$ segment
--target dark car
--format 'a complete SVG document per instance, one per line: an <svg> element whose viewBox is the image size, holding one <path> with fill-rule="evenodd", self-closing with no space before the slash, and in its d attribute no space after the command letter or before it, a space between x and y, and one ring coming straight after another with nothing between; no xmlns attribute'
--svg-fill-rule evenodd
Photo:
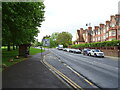
<svg viewBox="0 0 120 90"><path fill-rule="evenodd" d="M92 49L86 48L84 49L83 50L83 55L89 55L89 51Z"/></svg>

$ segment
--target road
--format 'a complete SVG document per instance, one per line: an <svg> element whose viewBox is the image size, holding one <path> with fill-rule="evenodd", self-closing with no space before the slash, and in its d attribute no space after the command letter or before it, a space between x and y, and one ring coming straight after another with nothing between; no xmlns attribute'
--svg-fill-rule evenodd
<svg viewBox="0 0 120 90"><path fill-rule="evenodd" d="M76 54L67 52L60 50L54 49L50 49L51 53L52 53L57 57L63 62L71 67L76 71L85 77L89 80L94 83L98 86L102 88L118 88L118 80L120 80L119 76L118 78L118 73L120 66L118 66L118 59L105 57L106 58L101 58L95 57L85 56L81 54ZM52 62L51 64L55 66L56 64L56 62ZM71 77L74 77L73 74ZM51 62L49 59L49 63ZM70 73L69 76L70 77Z"/></svg>

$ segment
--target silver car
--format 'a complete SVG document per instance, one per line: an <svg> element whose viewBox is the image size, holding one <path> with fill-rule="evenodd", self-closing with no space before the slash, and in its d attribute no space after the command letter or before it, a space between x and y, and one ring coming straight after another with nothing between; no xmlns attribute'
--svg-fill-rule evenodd
<svg viewBox="0 0 120 90"><path fill-rule="evenodd" d="M103 52L98 49L92 49L88 52L89 54L89 56L102 57L104 57L104 52Z"/></svg>

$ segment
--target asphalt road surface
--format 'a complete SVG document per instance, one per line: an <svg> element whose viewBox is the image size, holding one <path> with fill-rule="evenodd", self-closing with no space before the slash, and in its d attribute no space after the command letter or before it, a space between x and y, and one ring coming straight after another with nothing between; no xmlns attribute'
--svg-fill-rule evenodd
<svg viewBox="0 0 120 90"><path fill-rule="evenodd" d="M118 88L119 82L117 81L120 81L120 77L118 77L118 73L120 70L120 66L118 64L118 59L116 58L107 58L109 57L101 58L95 57L85 56L81 54L76 54L67 52L60 50L54 49L50 49L51 53L52 53L57 56L60 60L68 65L78 72L84 76L89 80L94 83L98 86L102 88Z"/></svg>

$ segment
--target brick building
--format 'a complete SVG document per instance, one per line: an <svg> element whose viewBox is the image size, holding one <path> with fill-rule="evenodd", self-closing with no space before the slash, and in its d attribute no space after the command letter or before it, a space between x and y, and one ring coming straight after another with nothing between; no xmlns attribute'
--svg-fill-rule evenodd
<svg viewBox="0 0 120 90"><path fill-rule="evenodd" d="M99 24L99 26L95 26L92 30L92 27L88 27L87 29L83 30L83 28L80 28L80 30L77 30L76 38L76 42L74 44L86 43L97 42L107 41L116 40L120 40L120 14L118 14L110 16L110 20L105 22L105 24Z"/></svg>
<svg viewBox="0 0 120 90"><path fill-rule="evenodd" d="M84 31L83 28L80 28L80 30L77 30L76 36L76 40L74 44L80 44L85 42L83 36Z"/></svg>

